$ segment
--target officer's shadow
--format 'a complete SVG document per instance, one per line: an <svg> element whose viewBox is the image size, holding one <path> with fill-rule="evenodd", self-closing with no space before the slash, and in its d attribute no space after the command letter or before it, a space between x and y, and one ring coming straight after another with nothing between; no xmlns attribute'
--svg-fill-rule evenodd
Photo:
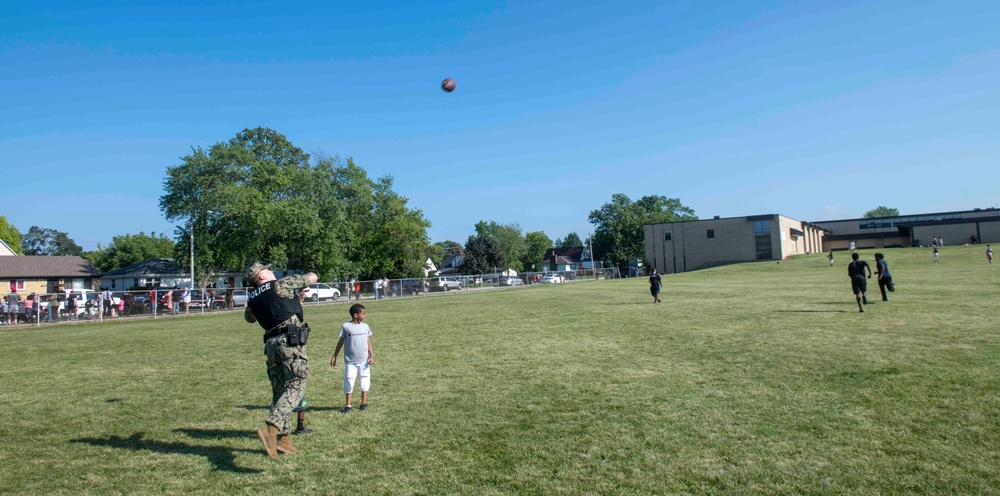
<svg viewBox="0 0 1000 496"><path fill-rule="evenodd" d="M205 457L217 470L238 473L260 473L261 470L240 467L235 464L236 452L260 453L260 450L237 449L221 446L206 446L177 442L169 442L143 439L144 433L139 432L127 437L116 436L112 435L105 438L82 438L70 440L70 442L117 448L152 451L156 453L194 455ZM175 429L174 432L181 432L198 439L241 438L249 437L247 431L185 429Z"/></svg>

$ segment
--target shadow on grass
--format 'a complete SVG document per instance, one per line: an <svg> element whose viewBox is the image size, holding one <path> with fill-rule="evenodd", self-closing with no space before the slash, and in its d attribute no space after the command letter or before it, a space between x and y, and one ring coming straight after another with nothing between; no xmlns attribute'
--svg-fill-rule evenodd
<svg viewBox="0 0 1000 496"><path fill-rule="evenodd" d="M256 453L261 450L252 450L236 449L218 446L200 446L183 443L148 440L143 439L144 433L137 433L128 437L112 436L105 438L83 438L70 440L70 442L125 449L150 451L156 453L194 455L205 457L217 470L238 473L260 473L260 470L240 467L235 464L236 452L249 452ZM227 437L248 437L247 432L239 432ZM234 431L220 431L224 432L236 432Z"/></svg>
<svg viewBox="0 0 1000 496"><path fill-rule="evenodd" d="M341 411L343 407L319 407L310 405L306 412L320 411ZM243 405L238 407L245 410L270 410L270 406L254 405Z"/></svg>
<svg viewBox="0 0 1000 496"><path fill-rule="evenodd" d="M807 309L805 310L778 310L775 312L782 313L849 313L849 310L811 310Z"/></svg>

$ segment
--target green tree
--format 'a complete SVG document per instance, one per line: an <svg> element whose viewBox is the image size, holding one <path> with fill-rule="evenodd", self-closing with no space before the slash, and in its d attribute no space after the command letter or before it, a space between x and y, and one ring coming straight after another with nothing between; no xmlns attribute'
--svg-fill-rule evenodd
<svg viewBox="0 0 1000 496"><path fill-rule="evenodd" d="M577 247L582 246L582 242L580 238L576 232L572 232L567 235L565 239L559 239L555 242L555 246L560 248L573 247Z"/></svg>
<svg viewBox="0 0 1000 496"><path fill-rule="evenodd" d="M693 210L685 206L677 199L671 199L661 196L646 196L635 202L623 194L613 194L611 202L604 204L601 208L590 213L589 221L596 226L593 238L594 251L605 260L616 265L623 264L634 258L643 259L645 255L643 225L653 223L672 222L698 219Z"/></svg>
<svg viewBox="0 0 1000 496"><path fill-rule="evenodd" d="M97 251L85 253L85 257L89 259L98 270L105 272L155 258L168 258L176 255L174 252L175 242L161 233L158 237L155 232L147 235L141 231L138 235L127 234L120 236L115 236L109 246L103 248L99 245Z"/></svg>
<svg viewBox="0 0 1000 496"><path fill-rule="evenodd" d="M541 269L541 265L547 251L553 247L551 239L542 231L529 232L525 236L525 242L526 246L525 253L522 259L522 265L525 270L531 270L534 265L536 271Z"/></svg>
<svg viewBox="0 0 1000 496"><path fill-rule="evenodd" d="M900 215L898 209L884 206L879 206L875 208L866 212L864 215L865 218L874 218L893 217L897 217Z"/></svg>
<svg viewBox="0 0 1000 496"><path fill-rule="evenodd" d="M193 229L195 240L196 272L201 276L223 269L240 269L255 261L272 262L283 268L314 270L318 273L330 272L336 261L336 231L331 232L316 212L324 207L324 196L315 172L308 163L309 157L280 134L267 128L246 129L227 142L214 144L208 151L196 147L179 165L168 167L160 207L168 220L182 222L176 233L175 257L181 266L188 268L188 238Z"/></svg>
<svg viewBox="0 0 1000 496"><path fill-rule="evenodd" d="M56 256L79 256L83 255L83 249L78 245L66 233L47 228L41 228L37 226L32 226L27 233L22 238L22 244L25 255Z"/></svg>
<svg viewBox="0 0 1000 496"><path fill-rule="evenodd" d="M328 208L341 208L343 212L340 227L346 264L337 274L344 277L356 276L365 279L385 276L394 277L414 276L420 274L425 261L429 243L426 231L431 223L424 218L422 210L407 207L408 199L393 191L393 178L387 175L373 181L351 158L342 161L335 157L321 159L316 167L330 175L333 197L338 203Z"/></svg>
<svg viewBox="0 0 1000 496"><path fill-rule="evenodd" d="M523 266L522 261L527 247L520 226L516 223L504 224L500 224L493 221L481 221L476 224L475 229L478 236L490 238L495 240L502 255L507 264L506 267L519 271L523 270Z"/></svg>
<svg viewBox="0 0 1000 496"><path fill-rule="evenodd" d="M495 238L482 235L475 235L469 237L465 247L465 256L460 269L463 273L470 274L485 274L494 272L496 270L504 270L505 264L505 260L500 248L499 244Z"/></svg>
<svg viewBox="0 0 1000 496"><path fill-rule="evenodd" d="M15 253L19 255L23 254L22 249L22 239L21 234L15 226L9 224L5 216L0 216L0 237Z"/></svg>
<svg viewBox="0 0 1000 496"><path fill-rule="evenodd" d="M245 129L228 142L215 144L208 151L196 147L178 166L168 167L160 207L169 221L182 221L176 232L175 257L182 266L188 266L188 236L194 231L196 273L206 274L219 269L240 269L255 261L269 262L280 268L313 270L322 278L357 276L362 277L414 275L420 269L428 243L426 229L430 225L420 210L407 208L407 199L392 191L393 180L389 175L372 181L349 157L345 162L336 157L317 156L314 166L310 164L310 156L290 143L285 136L267 128Z"/></svg>

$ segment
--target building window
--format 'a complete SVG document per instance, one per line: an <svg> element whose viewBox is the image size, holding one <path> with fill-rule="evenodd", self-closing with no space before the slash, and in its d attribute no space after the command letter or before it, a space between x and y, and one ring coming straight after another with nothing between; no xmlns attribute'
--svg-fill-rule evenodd
<svg viewBox="0 0 1000 496"><path fill-rule="evenodd" d="M715 237L715 233L713 229L709 229L708 231L707 229L707 238L713 238Z"/></svg>
<svg viewBox="0 0 1000 496"><path fill-rule="evenodd" d="M10 282L10 289L13 293L13 291L23 291L25 288L25 280L15 280L11 279Z"/></svg>
<svg viewBox="0 0 1000 496"><path fill-rule="evenodd" d="M664 234L664 241L670 241L672 238L672 234L671 232L667 232L665 233Z"/></svg>
<svg viewBox="0 0 1000 496"><path fill-rule="evenodd" d="M756 258L759 260L768 260L772 259L772 251L770 229L770 223L769 219L764 221L754 221L754 228L756 251Z"/></svg>

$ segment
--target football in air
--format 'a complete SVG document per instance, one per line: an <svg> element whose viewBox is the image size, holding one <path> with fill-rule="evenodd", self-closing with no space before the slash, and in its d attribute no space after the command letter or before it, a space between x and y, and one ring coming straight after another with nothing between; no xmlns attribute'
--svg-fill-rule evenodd
<svg viewBox="0 0 1000 496"><path fill-rule="evenodd" d="M456 82L451 78L447 78L442 81L441 86L444 91L449 93L455 90L456 86Z"/></svg>

